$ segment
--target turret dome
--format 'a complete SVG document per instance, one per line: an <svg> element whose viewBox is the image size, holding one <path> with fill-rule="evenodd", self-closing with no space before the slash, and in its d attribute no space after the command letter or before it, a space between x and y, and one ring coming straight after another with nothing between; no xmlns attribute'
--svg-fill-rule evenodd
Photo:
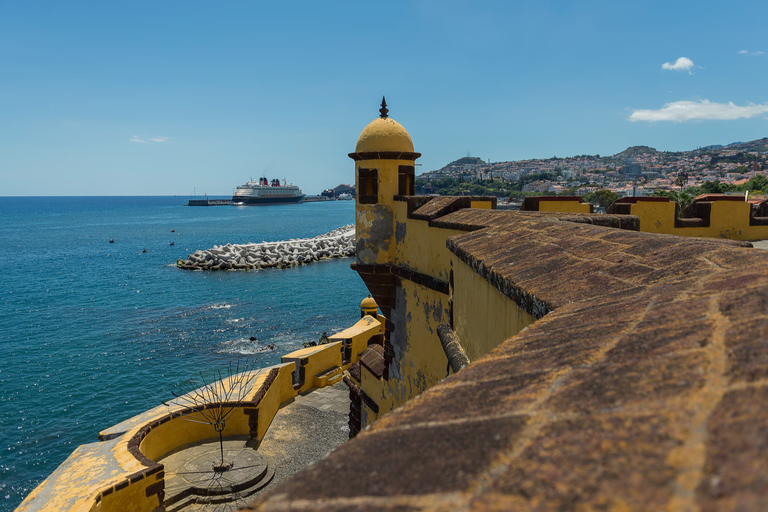
<svg viewBox="0 0 768 512"><path fill-rule="evenodd" d="M414 149L410 135L401 124L387 116L388 111L384 97L382 100L381 116L373 121L364 128L357 141L355 153L374 152L403 152L412 153Z"/></svg>
<svg viewBox="0 0 768 512"><path fill-rule="evenodd" d="M369 296L363 299L360 305L361 310L362 309L375 309L379 308L375 300L369 295Z"/></svg>
<svg viewBox="0 0 768 512"><path fill-rule="evenodd" d="M365 127L358 139L355 150L356 153L369 152L414 152L414 147L410 135L402 125L396 121L390 118L377 118Z"/></svg>
<svg viewBox="0 0 768 512"><path fill-rule="evenodd" d="M361 313L361 318L363 318L367 315L373 316L375 318L378 312L378 306L375 300L369 296L363 300L360 305Z"/></svg>

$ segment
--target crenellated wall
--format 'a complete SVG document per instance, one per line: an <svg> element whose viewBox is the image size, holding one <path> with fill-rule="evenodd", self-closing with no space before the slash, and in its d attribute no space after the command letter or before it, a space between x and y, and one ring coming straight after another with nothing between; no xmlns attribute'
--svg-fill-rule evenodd
<svg viewBox="0 0 768 512"><path fill-rule="evenodd" d="M683 212L679 212L679 204L665 197L627 197L616 200L607 210L608 214L631 215L639 219L640 230L645 232L695 237L720 238L736 240L761 240L768 239L768 217L764 216L765 206L755 207L741 196L711 194L699 197ZM590 213L590 206L579 197L553 197L542 196L525 198L521 211Z"/></svg>
<svg viewBox="0 0 768 512"><path fill-rule="evenodd" d="M768 289L768 253L745 242L647 233L615 227L637 228L637 217L626 215L571 215L458 208L428 220L428 229L455 230L443 243L449 252L453 282L443 300L453 318L454 336L471 357L471 364L421 392L421 383L407 382L408 369L435 347L431 327L415 316L414 298L443 293L414 283L418 276L396 270L393 328L407 338L404 343L392 335L396 358L390 361L387 380L383 347L373 346L361 356L361 392L376 394L409 387L418 395L385 415L389 403L382 399L374 422L326 459L299 474L252 505L254 510L289 510L321 504L324 510L372 509L467 510L762 510L768 499ZM445 360L435 355L434 374L446 373ZM326 486L330 471L336 481L355 482L348 486ZM428 211L429 203L421 200L412 213Z"/></svg>

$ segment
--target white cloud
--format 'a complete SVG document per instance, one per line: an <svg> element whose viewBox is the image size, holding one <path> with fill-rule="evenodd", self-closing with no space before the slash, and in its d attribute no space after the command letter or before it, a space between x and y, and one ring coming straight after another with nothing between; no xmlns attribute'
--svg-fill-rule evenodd
<svg viewBox="0 0 768 512"><path fill-rule="evenodd" d="M759 50L758 51L740 50L738 54L754 56L758 56L766 54L765 53L765 51Z"/></svg>
<svg viewBox="0 0 768 512"><path fill-rule="evenodd" d="M142 143L146 144L147 143L160 143L168 141L169 137L164 136L158 137L141 137L134 135L128 140L131 142Z"/></svg>
<svg viewBox="0 0 768 512"><path fill-rule="evenodd" d="M768 104L748 104L744 106L736 105L732 102L724 103L715 103L707 100L699 101L680 101L668 103L658 110L648 110L642 109L633 111L628 118L631 121L645 121L650 122L663 121L684 122L694 120L732 120L744 118L751 118L768 112Z"/></svg>
<svg viewBox="0 0 768 512"><path fill-rule="evenodd" d="M688 71L694 66L694 62L690 59L686 57L679 57L674 63L666 62L662 65L662 70Z"/></svg>

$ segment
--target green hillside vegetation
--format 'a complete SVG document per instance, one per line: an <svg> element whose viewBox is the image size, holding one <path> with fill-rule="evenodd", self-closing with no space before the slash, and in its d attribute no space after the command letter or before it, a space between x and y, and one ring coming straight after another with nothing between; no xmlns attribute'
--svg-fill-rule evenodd
<svg viewBox="0 0 768 512"><path fill-rule="evenodd" d="M473 165L486 164L483 160L477 157L464 157L456 160L447 164L444 168L455 166L469 165Z"/></svg>
<svg viewBox="0 0 768 512"><path fill-rule="evenodd" d="M654 147L639 145L641 146L634 146L630 147L619 153L615 155L616 157L627 158L634 157L640 155L658 153L658 152Z"/></svg>
<svg viewBox="0 0 768 512"><path fill-rule="evenodd" d="M469 176L462 176L455 178L449 177L429 180L417 177L415 184L416 194L436 194L448 196L459 195L481 195L503 197L514 197L519 198L527 196L544 195L557 195L556 193L522 192L524 186L529 183L545 180L552 180L556 178L555 173L545 173L522 176L519 181L511 182L495 179L474 179L470 180ZM572 195L574 191L569 191L568 195Z"/></svg>

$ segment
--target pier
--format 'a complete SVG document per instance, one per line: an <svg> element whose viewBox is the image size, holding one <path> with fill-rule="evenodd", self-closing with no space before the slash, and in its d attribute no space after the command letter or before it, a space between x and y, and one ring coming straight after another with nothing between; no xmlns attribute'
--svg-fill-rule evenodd
<svg viewBox="0 0 768 512"><path fill-rule="evenodd" d="M233 204L231 199L211 199L207 198L201 199L190 199L186 206L214 206L231 205Z"/></svg>

